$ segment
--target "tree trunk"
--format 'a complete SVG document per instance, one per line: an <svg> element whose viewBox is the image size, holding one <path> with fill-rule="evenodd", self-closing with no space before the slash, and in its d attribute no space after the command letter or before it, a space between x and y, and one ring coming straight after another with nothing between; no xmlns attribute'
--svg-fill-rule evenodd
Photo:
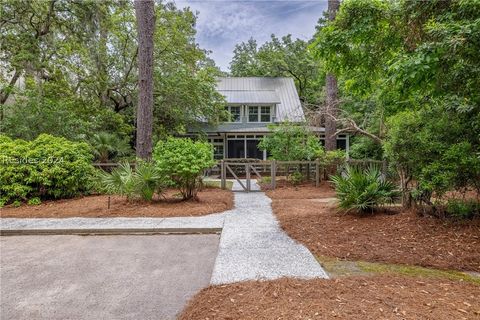
<svg viewBox="0 0 480 320"><path fill-rule="evenodd" d="M338 112L337 108L338 102L338 90L337 81L334 75L329 72L326 77L326 108L327 113L332 115L336 117ZM326 117L325 122L325 149L329 151L337 149L336 136L336 121L331 117ZM340 4L339 0L328 0L328 12L329 20L331 21L335 20L336 14L338 10Z"/></svg>
<svg viewBox="0 0 480 320"><path fill-rule="evenodd" d="M134 4L135 8L138 34L138 45L139 49L138 56L138 101L136 119L136 126L137 130L136 135L136 154L138 158L145 159L150 159L152 154L153 109L153 51L154 47L153 40L155 25L154 0L135 0Z"/></svg>

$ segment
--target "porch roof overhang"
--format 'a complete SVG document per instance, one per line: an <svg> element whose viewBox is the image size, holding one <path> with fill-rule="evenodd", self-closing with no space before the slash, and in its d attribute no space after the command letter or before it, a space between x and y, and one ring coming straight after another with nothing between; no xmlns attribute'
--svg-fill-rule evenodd
<svg viewBox="0 0 480 320"><path fill-rule="evenodd" d="M274 90L223 90L218 92L223 95L229 104L277 104L282 103L276 91Z"/></svg>

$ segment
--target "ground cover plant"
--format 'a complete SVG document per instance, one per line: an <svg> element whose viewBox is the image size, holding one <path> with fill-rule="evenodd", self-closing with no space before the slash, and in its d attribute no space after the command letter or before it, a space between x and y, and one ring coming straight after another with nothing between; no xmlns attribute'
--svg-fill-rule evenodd
<svg viewBox="0 0 480 320"><path fill-rule="evenodd" d="M72 197L91 190L91 179L94 169L91 163L93 158L90 147L85 143L73 142L64 138L43 134L31 141L27 141L19 139L14 140L0 135L0 203L6 204L17 201L29 201L33 204L45 199L55 199Z"/></svg>

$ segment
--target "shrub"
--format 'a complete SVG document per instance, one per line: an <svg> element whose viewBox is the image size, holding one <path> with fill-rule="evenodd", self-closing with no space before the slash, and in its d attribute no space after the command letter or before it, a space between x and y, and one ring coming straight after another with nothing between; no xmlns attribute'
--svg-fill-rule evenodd
<svg viewBox="0 0 480 320"><path fill-rule="evenodd" d="M304 177L302 173L298 171L296 171L289 175L288 179L294 186L298 186L304 179Z"/></svg>
<svg viewBox="0 0 480 320"><path fill-rule="evenodd" d="M355 167L346 166L344 173L331 178L335 186L340 208L345 209L348 211L353 210L362 213L371 212L376 207L389 203L393 203L399 195L393 184L387 181L382 177L380 169L375 166L370 166L367 170L362 170Z"/></svg>
<svg viewBox="0 0 480 320"><path fill-rule="evenodd" d="M319 158L321 164L325 166L331 166L333 165L338 166L344 163L346 158L346 154L344 150L335 150L331 151L325 151L327 152L321 154Z"/></svg>
<svg viewBox="0 0 480 320"><path fill-rule="evenodd" d="M30 199L29 199L27 203L29 204L27 205L40 205L41 203L41 201L39 197L35 197Z"/></svg>
<svg viewBox="0 0 480 320"><path fill-rule="evenodd" d="M455 218L462 219L471 219L476 216L480 216L480 202L474 200L470 200L450 199L447 203L445 210L448 216Z"/></svg>
<svg viewBox="0 0 480 320"><path fill-rule="evenodd" d="M110 173L102 172L99 177L101 187L106 193L117 194L125 196L129 199L140 198L146 201L152 201L155 194L161 194L165 185L163 176L153 162L147 162L139 161L136 165L135 171L128 162L122 163Z"/></svg>
<svg viewBox="0 0 480 320"><path fill-rule="evenodd" d="M324 151L319 139L314 133L308 130L305 126L289 123L282 123L282 124L270 126L272 133L269 135L263 137L259 144L259 148L262 149L267 150L272 159L283 161L308 160L314 160L323 155Z"/></svg>
<svg viewBox="0 0 480 320"><path fill-rule="evenodd" d="M170 138L165 141L158 142L154 150L153 157L160 172L164 174L168 180L172 182L176 187L180 189L183 199L196 198L197 193L200 186L201 176L204 170L214 165L213 154L213 149L210 143L200 141L196 141L186 138Z"/></svg>
<svg viewBox="0 0 480 320"><path fill-rule="evenodd" d="M42 134L32 141L12 140L4 137L0 137L0 202L9 203L16 200L21 201L32 197L47 198L64 198L71 197L89 190L89 183L93 169L91 162L93 157L89 146L85 143L72 142L63 138Z"/></svg>

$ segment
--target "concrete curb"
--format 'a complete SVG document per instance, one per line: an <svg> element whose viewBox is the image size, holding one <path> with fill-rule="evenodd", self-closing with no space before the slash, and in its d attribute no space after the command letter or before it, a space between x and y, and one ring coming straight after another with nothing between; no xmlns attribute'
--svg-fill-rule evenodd
<svg viewBox="0 0 480 320"><path fill-rule="evenodd" d="M53 235L143 235L166 234L220 234L223 228L109 228L100 228L96 229L91 229L18 229L0 230L0 236L8 236Z"/></svg>

